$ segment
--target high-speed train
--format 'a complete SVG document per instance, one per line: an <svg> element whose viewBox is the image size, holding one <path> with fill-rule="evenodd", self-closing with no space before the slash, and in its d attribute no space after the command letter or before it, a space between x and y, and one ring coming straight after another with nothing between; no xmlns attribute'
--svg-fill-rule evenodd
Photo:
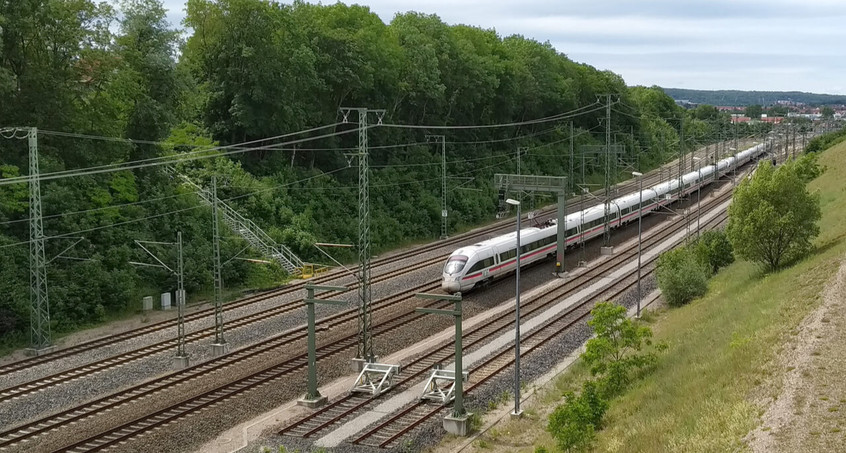
<svg viewBox="0 0 846 453"><path fill-rule="evenodd" d="M442 277L442 289L450 293L465 292L516 269L516 231L500 236L458 249L451 254L444 267ZM765 152L765 144L758 144L735 155L723 159L714 164L702 167L697 171L684 174L681 179L683 196L710 182L717 178L755 158ZM556 254L558 226L553 219L541 227L521 228L521 252L520 265L523 266ZM604 232L605 204L600 204L568 215L565 219L567 246L588 240ZM643 190L643 214L673 202L679 197L679 179L673 179ZM636 192L610 201L609 226L615 228L638 218L640 193Z"/></svg>

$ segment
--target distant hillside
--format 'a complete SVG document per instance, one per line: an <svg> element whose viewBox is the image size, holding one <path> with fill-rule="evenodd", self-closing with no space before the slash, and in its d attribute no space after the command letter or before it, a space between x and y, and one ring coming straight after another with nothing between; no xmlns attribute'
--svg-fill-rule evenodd
<svg viewBox="0 0 846 453"><path fill-rule="evenodd" d="M670 88L662 88L669 96L676 100L687 100L693 103L726 106L743 106L756 104L765 105L770 105L780 100L786 100L813 105L825 105L846 104L846 96L809 93L793 91L789 92L756 91L720 90L713 91Z"/></svg>

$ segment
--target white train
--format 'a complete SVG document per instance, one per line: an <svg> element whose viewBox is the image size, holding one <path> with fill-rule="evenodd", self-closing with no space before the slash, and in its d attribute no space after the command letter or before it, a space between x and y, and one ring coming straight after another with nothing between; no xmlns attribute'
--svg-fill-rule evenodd
<svg viewBox="0 0 846 453"><path fill-rule="evenodd" d="M481 284L487 283L516 269L516 231L455 250L450 256L443 269L442 289L451 293L468 291ZM736 154L682 176L683 195L713 181L715 171L720 177L765 152L765 144L759 144ZM544 227L521 228L521 267L555 254L558 226L554 220ZM566 246L588 240L603 233L604 203L566 215ZM661 206L672 203L678 198L679 179L674 179L643 190L643 211L645 215ZM640 194L636 192L610 201L609 225L614 228L638 218Z"/></svg>

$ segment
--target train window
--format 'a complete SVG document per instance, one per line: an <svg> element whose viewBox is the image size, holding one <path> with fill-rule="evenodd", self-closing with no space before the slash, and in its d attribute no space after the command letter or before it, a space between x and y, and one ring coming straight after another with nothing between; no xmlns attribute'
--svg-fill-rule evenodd
<svg viewBox="0 0 846 453"><path fill-rule="evenodd" d="M483 262L483 268L491 267L494 263L494 257L492 257L485 259Z"/></svg>
<svg viewBox="0 0 846 453"><path fill-rule="evenodd" d="M472 273L480 270L484 268L484 261L480 261L476 263L467 271L467 275Z"/></svg>
<svg viewBox="0 0 846 453"><path fill-rule="evenodd" d="M576 228L574 228L566 231L566 233L565 233L567 237L570 237L576 234Z"/></svg>
<svg viewBox="0 0 846 453"><path fill-rule="evenodd" d="M503 262L512 258L516 257L516 249L514 249L500 254L500 261Z"/></svg>
<svg viewBox="0 0 846 453"><path fill-rule="evenodd" d="M468 257L460 255L456 255L449 258L444 268L444 272L450 275L458 273L465 267Z"/></svg>

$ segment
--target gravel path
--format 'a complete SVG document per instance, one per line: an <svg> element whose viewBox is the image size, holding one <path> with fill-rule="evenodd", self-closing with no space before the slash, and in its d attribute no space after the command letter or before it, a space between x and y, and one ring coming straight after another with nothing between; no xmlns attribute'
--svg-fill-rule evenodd
<svg viewBox="0 0 846 453"><path fill-rule="evenodd" d="M842 353L842 347L846 342L846 315L843 308L846 297L846 261L842 261L837 273L826 286L823 295L823 303L806 317L797 329L798 333L778 359L777 369L784 370L784 380L781 390L762 416L761 425L750 434L749 447L754 452L786 452L803 451L826 452L842 452L846 443L844 420L841 410L846 410L846 387L841 375L846 366L846 360Z"/></svg>

